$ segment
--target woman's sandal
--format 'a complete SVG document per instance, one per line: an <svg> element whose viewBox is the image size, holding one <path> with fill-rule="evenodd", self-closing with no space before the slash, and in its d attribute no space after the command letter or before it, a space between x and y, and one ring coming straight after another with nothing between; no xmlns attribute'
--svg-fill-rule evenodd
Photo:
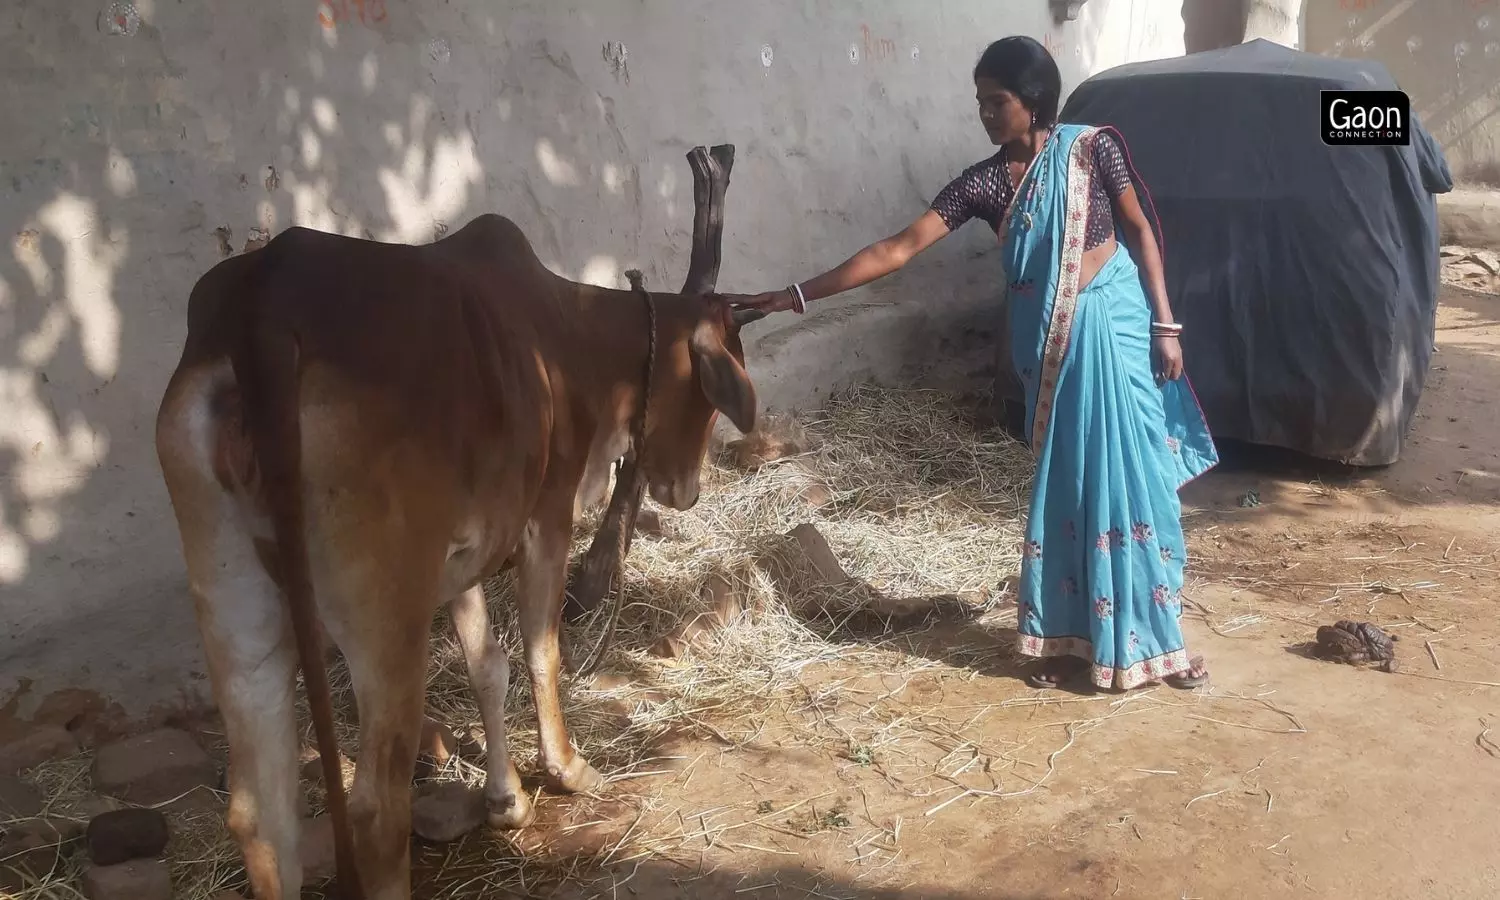
<svg viewBox="0 0 1500 900"><path fill-rule="evenodd" d="M1041 689L1058 688L1086 674L1089 665L1080 660L1055 657L1042 662L1037 671L1028 676L1027 681L1031 686ZM1164 677L1161 682L1174 689L1190 690L1209 684L1210 676L1202 655L1191 658L1189 671ZM1193 674L1193 670L1197 670L1198 674Z"/></svg>
<svg viewBox="0 0 1500 900"><path fill-rule="evenodd" d="M1190 690L1204 685L1209 682L1209 674L1202 655L1191 658L1189 670L1185 672L1165 677L1162 682L1175 689ZM1194 669L1198 670L1199 674L1192 674Z"/></svg>
<svg viewBox="0 0 1500 900"><path fill-rule="evenodd" d="M1042 689L1057 688L1080 677L1087 672L1088 666L1084 661L1076 659L1069 660L1061 657L1055 657L1045 661L1039 666L1037 671L1028 676L1027 681L1031 686Z"/></svg>

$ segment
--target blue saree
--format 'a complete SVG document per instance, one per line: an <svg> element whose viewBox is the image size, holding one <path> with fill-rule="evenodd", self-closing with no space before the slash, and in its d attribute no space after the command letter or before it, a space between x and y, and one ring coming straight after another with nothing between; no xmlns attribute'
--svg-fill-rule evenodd
<svg viewBox="0 0 1500 900"><path fill-rule="evenodd" d="M1152 370L1151 310L1138 270L1122 242L1082 292L1079 284L1096 127L1058 125L1025 174L1001 226L1000 238L1006 273L1013 361L1025 389L1028 435L1037 462L1023 550L1018 602L1020 652L1033 657L1076 656L1090 663L1092 682L1100 688L1130 689L1191 669L1180 625L1185 556L1178 489L1217 464L1217 454L1201 410L1185 377L1158 386Z"/></svg>

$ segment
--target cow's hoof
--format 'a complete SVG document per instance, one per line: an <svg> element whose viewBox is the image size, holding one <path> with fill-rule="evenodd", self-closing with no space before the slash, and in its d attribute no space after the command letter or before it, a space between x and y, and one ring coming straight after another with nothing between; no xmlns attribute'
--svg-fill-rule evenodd
<svg viewBox="0 0 1500 900"><path fill-rule="evenodd" d="M523 793L516 793L504 798L488 800L488 826L496 830L516 830L530 827L534 822L536 817L534 808L529 798Z"/></svg>
<svg viewBox="0 0 1500 900"><path fill-rule="evenodd" d="M568 793L587 793L603 787L606 782L603 776L599 773L580 755L575 755L572 762L567 768L549 766L547 770L547 779L552 787Z"/></svg>

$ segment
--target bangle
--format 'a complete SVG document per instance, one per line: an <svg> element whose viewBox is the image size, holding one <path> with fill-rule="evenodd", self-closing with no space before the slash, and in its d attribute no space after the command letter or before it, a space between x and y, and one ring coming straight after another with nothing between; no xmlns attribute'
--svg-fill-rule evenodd
<svg viewBox="0 0 1500 900"><path fill-rule="evenodd" d="M1179 336L1183 330L1183 326L1179 323L1165 323L1153 321L1150 326L1150 331L1153 336Z"/></svg>
<svg viewBox="0 0 1500 900"><path fill-rule="evenodd" d="M794 305L793 308L796 313L803 314L806 312L806 299L799 284L794 283L785 289L792 295Z"/></svg>

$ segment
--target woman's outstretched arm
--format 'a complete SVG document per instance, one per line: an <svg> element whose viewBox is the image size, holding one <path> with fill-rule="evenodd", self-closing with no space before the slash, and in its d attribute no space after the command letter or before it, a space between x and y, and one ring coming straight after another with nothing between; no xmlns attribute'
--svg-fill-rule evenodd
<svg viewBox="0 0 1500 900"><path fill-rule="evenodd" d="M800 284L803 297L808 301L826 298L872 282L901 268L913 258L951 232L949 227L937 211L930 209L900 232L870 244L837 266ZM784 289L756 295L731 295L726 298L736 307L757 309L767 313L795 308L795 299L792 291Z"/></svg>
<svg viewBox="0 0 1500 900"><path fill-rule="evenodd" d="M900 269L913 258L948 234L949 229L937 211L929 210L900 232L869 245L836 267L801 284L804 296L809 301L826 298L869 283Z"/></svg>

